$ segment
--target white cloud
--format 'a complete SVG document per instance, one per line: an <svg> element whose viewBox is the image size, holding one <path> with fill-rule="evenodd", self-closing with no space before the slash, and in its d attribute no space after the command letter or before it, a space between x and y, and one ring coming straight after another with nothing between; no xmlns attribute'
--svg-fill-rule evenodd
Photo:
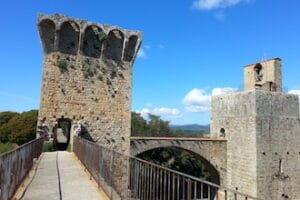
<svg viewBox="0 0 300 200"><path fill-rule="evenodd" d="M224 88L214 88L211 93L212 94L209 94L204 90L196 88L193 89L189 92L187 94L184 98L182 102L188 112L206 112L210 111L211 107L211 96L214 95L218 95L229 94L233 93L237 91L237 88L233 88L228 87Z"/></svg>
<svg viewBox="0 0 300 200"><path fill-rule="evenodd" d="M287 92L290 94L295 94L300 96L300 90L291 90Z"/></svg>
<svg viewBox="0 0 300 200"><path fill-rule="evenodd" d="M194 88L185 96L182 102L188 112L206 112L210 110L211 96L212 95L206 94L205 90Z"/></svg>
<svg viewBox="0 0 300 200"><path fill-rule="evenodd" d="M178 109L174 108L158 107L154 108L144 108L140 111L136 111L139 113L141 113L141 116L145 118L147 118L149 113L150 114L157 115L163 117L179 117L181 113Z"/></svg>
<svg viewBox="0 0 300 200"><path fill-rule="evenodd" d="M140 48L137 54L137 57L140 58L146 58L147 56L145 50L142 48Z"/></svg>
<svg viewBox="0 0 300 200"><path fill-rule="evenodd" d="M236 88L226 87L224 88L214 88L212 91L212 95L219 95L230 94L235 93L238 89Z"/></svg>
<svg viewBox="0 0 300 200"><path fill-rule="evenodd" d="M139 113L140 113L143 118L147 118L149 116L147 115L151 113L149 109L145 108L144 108L140 111L136 111Z"/></svg>
<svg viewBox="0 0 300 200"><path fill-rule="evenodd" d="M293 94L298 95L300 101L300 90L292 90L288 91L289 94ZM300 109L300 103L299 105L299 111Z"/></svg>
<svg viewBox="0 0 300 200"><path fill-rule="evenodd" d="M153 114L161 116L163 115L174 116L178 116L180 115L180 111L178 109L172 108L167 108L161 107L163 108L157 108L153 109Z"/></svg>
<svg viewBox="0 0 300 200"><path fill-rule="evenodd" d="M242 2L248 2L251 0L196 0L195 2L194 0L192 7L199 10L211 10L216 9L229 7L234 6Z"/></svg>

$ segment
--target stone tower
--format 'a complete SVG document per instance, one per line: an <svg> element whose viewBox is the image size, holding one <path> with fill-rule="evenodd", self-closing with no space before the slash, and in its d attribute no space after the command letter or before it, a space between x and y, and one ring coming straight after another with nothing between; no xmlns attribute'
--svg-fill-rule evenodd
<svg viewBox="0 0 300 200"><path fill-rule="evenodd" d="M84 126L85 136L100 144L124 153L129 153L130 144L131 104L131 92L132 66L141 42L141 33L136 31L123 30L118 27L94 23L57 14L49 16L41 14L38 17L38 27L43 47L44 57L44 65L40 108L39 115L39 124L51 134L52 130L59 121L68 121L72 124L79 121Z"/></svg>
<svg viewBox="0 0 300 200"><path fill-rule="evenodd" d="M93 141L104 146L129 155L130 146L131 104L132 72L132 66L141 43L141 33L136 31L125 30L118 27L90 22L83 20L70 18L59 14L49 15L40 14L38 17L38 27L43 48L44 56L44 64L40 107L38 119L38 136L42 135L49 136L59 128L70 134L71 130L79 124L81 128L81 136ZM114 155L114 170L111 175L120 191L114 191L122 198L127 195L121 193L127 191L120 189L127 186L128 178L128 161ZM73 142L69 136L68 141Z"/></svg>
<svg viewBox="0 0 300 200"><path fill-rule="evenodd" d="M228 95L214 96L212 99L212 115L211 128L212 136L217 137L224 133L227 140L227 187L236 189L241 192L253 195L265 200L294 199L300 199L300 132L299 101L297 95L285 94L281 92L282 85L281 80L281 61L278 57L277 58L246 66L244 71L245 87L245 91Z"/></svg>
<svg viewBox="0 0 300 200"><path fill-rule="evenodd" d="M247 90L252 90L256 89L269 91L280 92L282 91L281 64L281 59L279 58L276 58L268 60L259 63L251 64L245 67L244 70L244 89Z"/></svg>

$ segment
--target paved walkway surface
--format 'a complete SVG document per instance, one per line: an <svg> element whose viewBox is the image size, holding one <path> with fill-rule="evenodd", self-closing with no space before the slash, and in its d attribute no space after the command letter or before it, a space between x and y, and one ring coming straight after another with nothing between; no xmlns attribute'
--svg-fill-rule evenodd
<svg viewBox="0 0 300 200"><path fill-rule="evenodd" d="M22 200L86 200L106 200L108 199L99 189L98 191L97 185L90 180L85 171L84 173L82 166L76 158L73 153L65 152L61 151L59 152L51 152L43 153L32 180L24 194Z"/></svg>

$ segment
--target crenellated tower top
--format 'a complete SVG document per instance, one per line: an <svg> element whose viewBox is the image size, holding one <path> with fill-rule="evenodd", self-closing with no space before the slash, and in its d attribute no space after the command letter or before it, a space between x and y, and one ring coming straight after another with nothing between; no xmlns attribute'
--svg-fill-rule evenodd
<svg viewBox="0 0 300 200"><path fill-rule="evenodd" d="M73 18L59 14L48 15L40 14L38 16L38 28L43 46L43 50L45 54L53 52L59 52L67 54L87 56L97 58L111 59L117 61L132 62L136 56L141 43L142 32L121 29L120 27L101 24Z"/></svg>

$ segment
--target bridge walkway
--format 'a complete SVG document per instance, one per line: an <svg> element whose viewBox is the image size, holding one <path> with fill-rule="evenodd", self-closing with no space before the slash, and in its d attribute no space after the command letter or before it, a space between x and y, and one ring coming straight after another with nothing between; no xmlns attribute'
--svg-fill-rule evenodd
<svg viewBox="0 0 300 200"><path fill-rule="evenodd" d="M81 200L85 199L94 200L108 200L107 196L102 191L97 188L97 184L90 180L87 173L84 171L83 167L77 159L73 153L61 151L56 152L46 152L42 154L40 159L37 163L34 170L31 174L32 177L28 184L19 189L17 193L18 197L15 199L30 200L39 200L43 199L52 200Z"/></svg>

